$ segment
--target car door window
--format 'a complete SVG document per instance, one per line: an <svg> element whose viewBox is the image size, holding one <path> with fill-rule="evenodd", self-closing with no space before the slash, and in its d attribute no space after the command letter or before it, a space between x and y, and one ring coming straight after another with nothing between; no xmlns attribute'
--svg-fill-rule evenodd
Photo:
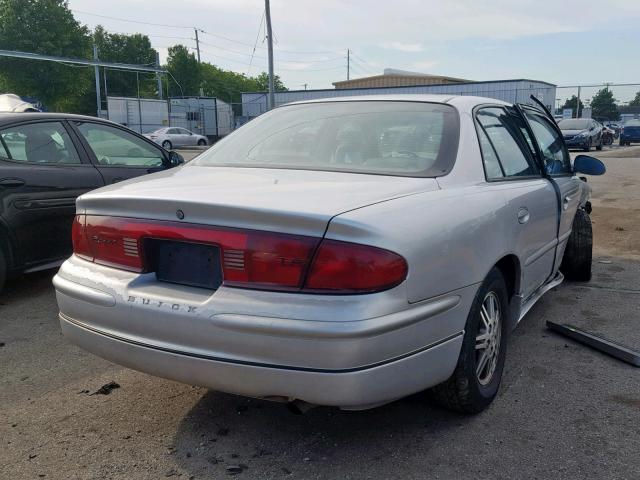
<svg viewBox="0 0 640 480"><path fill-rule="evenodd" d="M521 132L525 125L520 125L519 117L512 112L500 107L492 107L479 110L476 115L478 126L478 134L486 177L491 180L514 177L526 177L538 175L538 170L529 153L529 147Z"/></svg>
<svg viewBox="0 0 640 480"><path fill-rule="evenodd" d="M43 122L15 126L4 129L0 132L2 143L7 149L0 149L0 154L13 161L40 164L80 164L81 161L71 139L61 122Z"/></svg>
<svg viewBox="0 0 640 480"><path fill-rule="evenodd" d="M162 166L164 161L161 151L147 142L124 130L106 125L87 122L77 122L76 126L93 151L100 166L137 167L153 168Z"/></svg>
<svg viewBox="0 0 640 480"><path fill-rule="evenodd" d="M542 155L545 167L546 173L550 175L566 175L571 173L571 167L570 158L565 148L562 137L547 118L541 114L525 108L524 112L537 142Z"/></svg>

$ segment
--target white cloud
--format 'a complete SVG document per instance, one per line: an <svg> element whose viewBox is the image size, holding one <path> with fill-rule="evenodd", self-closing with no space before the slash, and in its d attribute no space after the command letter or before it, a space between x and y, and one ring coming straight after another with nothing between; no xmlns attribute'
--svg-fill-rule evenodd
<svg viewBox="0 0 640 480"><path fill-rule="evenodd" d="M386 42L381 44L382 48L391 50L395 50L405 52L422 52L425 48L419 43L406 43L395 41L391 42Z"/></svg>

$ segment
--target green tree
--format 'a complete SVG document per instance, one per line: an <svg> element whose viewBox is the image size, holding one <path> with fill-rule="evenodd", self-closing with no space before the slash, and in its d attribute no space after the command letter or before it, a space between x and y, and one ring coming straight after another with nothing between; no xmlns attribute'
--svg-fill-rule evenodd
<svg viewBox="0 0 640 480"><path fill-rule="evenodd" d="M190 96L199 94L201 75L201 68L194 54L189 52L188 47L181 45L175 45L168 49L167 69L172 74L173 78L169 80L169 91L171 96Z"/></svg>
<svg viewBox="0 0 640 480"><path fill-rule="evenodd" d="M597 92L594 96L591 101L592 115L594 118L611 120L618 120L620 117L616 104L616 100L613 96L613 92L605 87Z"/></svg>
<svg viewBox="0 0 640 480"><path fill-rule="evenodd" d="M91 43L88 29L75 20L66 0L0 0L0 49L14 50L59 56L83 58L91 58ZM84 111L87 107L85 97L91 88L91 70L84 67L74 67L52 62L0 57L0 83L6 91L23 96L30 96L39 99L51 111Z"/></svg>
<svg viewBox="0 0 640 480"><path fill-rule="evenodd" d="M130 35L109 33L101 26L97 26L93 34L93 40L98 49L98 55L101 60L112 62L145 65L156 64L156 52L152 47L148 37L139 33ZM107 70L107 90L109 95L116 96L137 96L138 90L136 72L130 71ZM158 94L155 74L138 72L140 97L154 97ZM92 91L95 93L95 86Z"/></svg>
<svg viewBox="0 0 640 480"><path fill-rule="evenodd" d="M635 98L629 102L629 106L633 106L640 107L640 90L638 93L637 91Z"/></svg>
<svg viewBox="0 0 640 480"><path fill-rule="evenodd" d="M566 100L564 104L561 108L564 109L573 109L573 114L577 119L579 116L579 111L578 113L576 108L578 100L578 99L576 95L572 95L572 97L571 98ZM580 100L579 105L579 110L581 113L584 108L584 105L582 101L583 100Z"/></svg>
<svg viewBox="0 0 640 480"><path fill-rule="evenodd" d="M256 79L258 83L258 87L260 91L268 91L269 87L269 77L267 72L263 72L257 76ZM274 87L275 91L286 91L289 89L286 88L278 75L274 75Z"/></svg>

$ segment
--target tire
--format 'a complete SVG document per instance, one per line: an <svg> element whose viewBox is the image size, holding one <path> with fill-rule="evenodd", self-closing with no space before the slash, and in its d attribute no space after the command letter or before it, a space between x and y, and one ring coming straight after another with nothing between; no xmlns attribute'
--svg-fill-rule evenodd
<svg viewBox="0 0 640 480"><path fill-rule="evenodd" d="M168 140L166 140L162 142L162 147L166 150L171 150L172 148L172 143Z"/></svg>
<svg viewBox="0 0 640 480"><path fill-rule="evenodd" d="M592 263L592 249L593 243L591 217L582 209L578 209L574 218L571 234L568 239L560 269L567 279L577 281L588 281L591 279Z"/></svg>
<svg viewBox="0 0 640 480"><path fill-rule="evenodd" d="M600 144L596 146L596 151L601 151L603 148L604 140L601 140Z"/></svg>
<svg viewBox="0 0 640 480"><path fill-rule="evenodd" d="M4 253L1 247L0 248L0 293L1 293L5 284L7 275L7 264L5 258Z"/></svg>
<svg viewBox="0 0 640 480"><path fill-rule="evenodd" d="M430 393L435 402L448 409L463 413L478 413L485 409L493 400L498 392L505 361L509 316L507 288L502 273L495 266L489 273L477 293L469 313L466 324L462 347L455 371L449 379L443 383L432 388ZM483 357L476 347L478 341L477 337L481 330L496 332L491 341L497 352L477 374L478 363ZM481 317L481 311L490 309L486 308L487 302L493 302L498 315L497 328L491 329ZM482 351L490 354L492 346ZM493 364L493 373L489 372Z"/></svg>
<svg viewBox="0 0 640 480"><path fill-rule="evenodd" d="M207 145L207 143L204 139L200 139L199 141L198 139L197 145L199 146L203 146Z"/></svg>
<svg viewBox="0 0 640 480"><path fill-rule="evenodd" d="M592 145L592 141L590 138L588 144L584 149L583 147L583 151L588 152L590 152Z"/></svg>

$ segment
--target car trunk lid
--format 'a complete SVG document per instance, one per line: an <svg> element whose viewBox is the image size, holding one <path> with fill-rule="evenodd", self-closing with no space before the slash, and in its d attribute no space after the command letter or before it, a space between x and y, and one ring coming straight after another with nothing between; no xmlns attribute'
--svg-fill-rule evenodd
<svg viewBox="0 0 640 480"><path fill-rule="evenodd" d="M129 180L93 191L80 197L77 202L77 213L158 220L177 221L195 224L212 225L322 237L332 216L368 205L407 195L439 189L434 179L302 170L187 166Z"/></svg>

